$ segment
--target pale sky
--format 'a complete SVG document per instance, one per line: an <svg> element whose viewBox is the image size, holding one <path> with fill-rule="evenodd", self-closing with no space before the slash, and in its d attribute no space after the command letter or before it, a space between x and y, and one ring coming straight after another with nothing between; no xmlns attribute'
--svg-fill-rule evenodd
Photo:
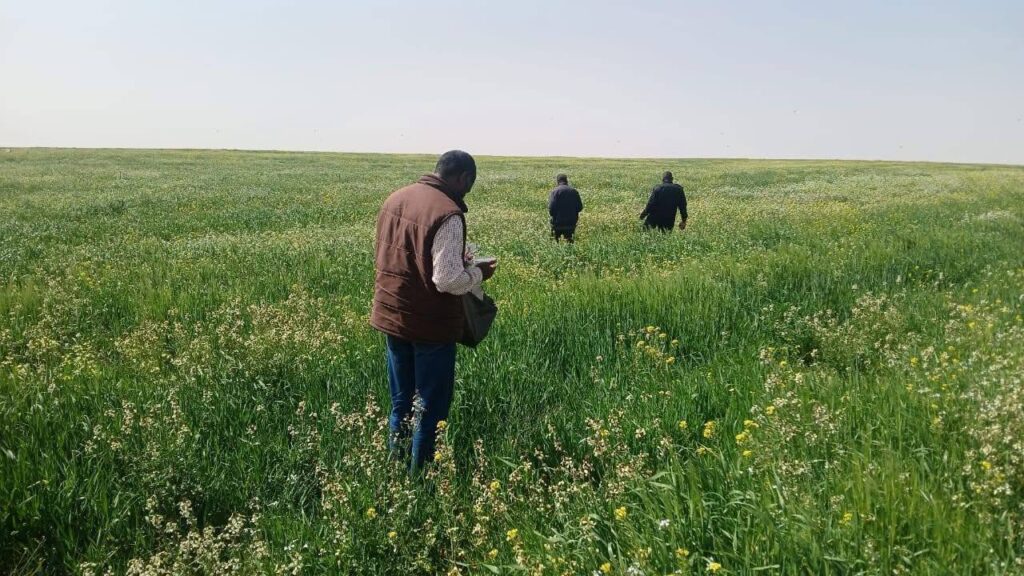
<svg viewBox="0 0 1024 576"><path fill-rule="evenodd" d="M475 154L634 157L721 157L893 159L1024 164L1024 0L906 2L898 1L551 1L229 1L0 0L0 146L215 148L435 153L458 147Z"/></svg>

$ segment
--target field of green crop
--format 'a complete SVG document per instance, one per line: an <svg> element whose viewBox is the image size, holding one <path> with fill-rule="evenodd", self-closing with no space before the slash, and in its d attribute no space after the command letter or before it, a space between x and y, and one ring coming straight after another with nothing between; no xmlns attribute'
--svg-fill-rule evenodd
<svg viewBox="0 0 1024 576"><path fill-rule="evenodd" d="M387 394L383 339L366 325L373 280L373 224L385 194L433 168L432 157L199 151L93 151L0 149L0 573L163 574L1024 574L1024 167L858 162L478 158L480 175L469 200L469 238L502 261L487 289L502 309L489 339L476 350L460 349L455 401L427 479L413 482L384 452ZM667 168L687 187L691 218L686 233L644 233L636 219L648 192ZM547 237L546 196L556 172L566 171L586 202L575 246L553 244Z"/></svg>

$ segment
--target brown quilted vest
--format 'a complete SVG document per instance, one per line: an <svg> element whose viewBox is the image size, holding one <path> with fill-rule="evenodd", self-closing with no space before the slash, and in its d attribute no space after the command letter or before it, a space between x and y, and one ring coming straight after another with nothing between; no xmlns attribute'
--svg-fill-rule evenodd
<svg viewBox="0 0 1024 576"><path fill-rule="evenodd" d="M378 217L376 232L376 278L370 323L376 330L413 342L445 343L456 342L462 337L463 315L461 297L439 292L432 281L433 271L432 247L435 234L443 222L452 215L463 219L464 208L445 192L446 183L435 175L428 174L415 183L392 193L383 204Z"/></svg>

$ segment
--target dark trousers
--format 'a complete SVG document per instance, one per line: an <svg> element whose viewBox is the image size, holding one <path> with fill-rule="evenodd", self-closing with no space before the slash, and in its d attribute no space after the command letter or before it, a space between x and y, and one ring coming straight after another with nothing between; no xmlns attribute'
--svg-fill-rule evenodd
<svg viewBox="0 0 1024 576"><path fill-rule="evenodd" d="M556 242L560 240L563 236L568 243L573 243L574 239L575 227L570 228L553 228L551 233Z"/></svg>
<svg viewBox="0 0 1024 576"><path fill-rule="evenodd" d="M389 420L389 447L394 455L404 458L411 455L411 466L413 470L419 469L434 458L437 423L448 418L453 395L456 355L456 343L441 344L413 342L387 335L387 354L389 382L392 405ZM417 394L419 401L414 414L413 399ZM410 452L407 446L410 436L412 441Z"/></svg>

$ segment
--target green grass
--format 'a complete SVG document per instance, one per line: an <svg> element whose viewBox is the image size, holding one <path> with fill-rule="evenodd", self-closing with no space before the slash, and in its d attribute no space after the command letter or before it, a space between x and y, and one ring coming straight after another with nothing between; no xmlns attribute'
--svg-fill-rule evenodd
<svg viewBox="0 0 1024 576"><path fill-rule="evenodd" d="M208 151L0 151L0 573L389 573L610 574L706 574L715 562L721 574L1022 574L1024 565L1024 167L863 162L478 158L480 177L468 200L469 237L502 261L488 287L502 311L489 339L477 350L460 349L454 407L438 461L425 482L412 482L384 457L382 417L388 406L382 338L366 324L373 280L373 223L383 197L433 167L429 157ZM644 233L636 220L647 192L666 168L686 186L692 216L686 233ZM574 247L547 240L546 195L556 172L567 171L586 204Z"/></svg>

